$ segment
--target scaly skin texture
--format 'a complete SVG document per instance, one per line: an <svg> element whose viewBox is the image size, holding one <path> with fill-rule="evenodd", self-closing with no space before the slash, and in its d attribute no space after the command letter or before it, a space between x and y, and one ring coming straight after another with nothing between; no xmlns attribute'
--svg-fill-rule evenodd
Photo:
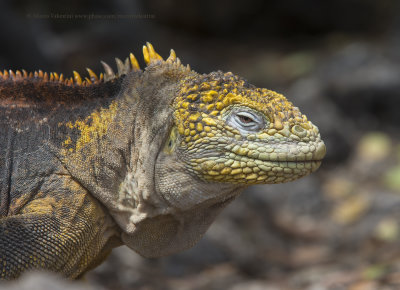
<svg viewBox="0 0 400 290"><path fill-rule="evenodd" d="M283 96L267 89L259 89L249 84L244 80L230 73L219 73L185 79L174 105L178 131L182 138L180 145L183 151L196 153L209 151L214 157L209 154L205 157L198 156L192 159L186 160L188 167L205 180L233 183L253 184L266 183L277 183L291 181L308 174L318 168L321 160L325 154L325 147L320 138L318 130L306 117ZM248 111L261 114L264 119L262 129L248 132L241 132L236 128L226 125L226 121L234 111ZM216 144L210 149L206 148L211 144Z"/></svg>
<svg viewBox="0 0 400 290"><path fill-rule="evenodd" d="M142 71L133 55L123 62L117 58L117 74L104 62L105 73L98 76L88 68L89 77L83 80L77 72L69 80L55 73L48 74L40 71L32 74L22 71L0 73L0 237L0 271L2 279L12 279L29 269L45 269L62 273L65 277L76 278L100 263L114 247L124 244L146 257L157 257L171 254L191 247L198 241L221 210L249 185L292 181L316 170L325 154L325 147L315 126L283 96L269 90L257 88L231 73L216 72L205 75L200 75L181 64L173 51L165 62L148 43L142 50L147 67Z"/></svg>

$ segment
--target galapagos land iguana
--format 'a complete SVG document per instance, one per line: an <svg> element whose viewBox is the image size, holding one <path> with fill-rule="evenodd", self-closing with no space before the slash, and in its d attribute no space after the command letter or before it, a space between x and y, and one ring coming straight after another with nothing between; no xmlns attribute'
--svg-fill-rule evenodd
<svg viewBox="0 0 400 290"><path fill-rule="evenodd" d="M248 185L288 182L309 174L319 167L326 150L317 128L290 102L283 96L270 90L258 88L232 73L214 72L207 74L199 74L182 65L172 49L169 58L164 61L155 51L150 43L142 48L147 67L142 71L132 53L124 62L116 58L118 72L114 73L110 66L103 63L105 72L98 77L92 70L88 69L89 76L84 81L76 71L73 78L66 79L56 73L0 71L0 279L14 279L28 269L43 269L58 272L67 277L77 278L103 261L112 248L124 244L145 257L157 257L171 254L192 247L202 236L220 211Z"/></svg>

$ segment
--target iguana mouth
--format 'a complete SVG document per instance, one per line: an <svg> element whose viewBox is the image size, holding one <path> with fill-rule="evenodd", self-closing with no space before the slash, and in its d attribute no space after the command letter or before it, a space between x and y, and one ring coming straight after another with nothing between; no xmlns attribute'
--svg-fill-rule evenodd
<svg viewBox="0 0 400 290"><path fill-rule="evenodd" d="M297 161L279 160L281 161L273 160L263 160L251 158L247 157L248 160L244 161L239 157L239 159L234 160L238 162L243 162L247 163L252 161L256 164L256 166L262 170L267 172L271 170L275 167L286 168L305 170L312 172L316 170L320 165L323 162L320 160L315 160ZM304 164L304 167L299 165Z"/></svg>
<svg viewBox="0 0 400 290"><path fill-rule="evenodd" d="M275 149L279 149L279 144L278 146L274 145L274 147L266 147L258 146L254 149L249 150L248 148L239 146L234 146L231 150L227 151L230 154L232 154L239 157L239 158L244 157L249 158L255 160L270 162L292 162L296 163L307 162L321 162L324 157L326 153L326 148L324 143L321 141L310 144L309 148L314 148L314 150L307 149L307 153L302 152L298 150L296 153L293 153L288 150L288 152L275 152L274 153ZM266 152L267 149L270 152Z"/></svg>

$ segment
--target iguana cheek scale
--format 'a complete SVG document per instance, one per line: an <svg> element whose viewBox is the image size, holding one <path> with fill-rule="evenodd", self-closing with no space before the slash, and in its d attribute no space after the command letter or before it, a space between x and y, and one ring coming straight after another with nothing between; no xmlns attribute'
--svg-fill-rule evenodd
<svg viewBox="0 0 400 290"><path fill-rule="evenodd" d="M105 72L98 76L88 68L89 77L83 78L74 70L72 79L56 73L9 71L0 72L0 274L2 279L11 279L30 269L43 269L59 272L67 277L76 278L102 262L113 247L125 244L145 257L157 257L171 254L191 247L198 241L221 210L249 185L286 182L308 175L319 167L325 154L325 146L316 127L290 102L283 96L270 90L258 88L232 73L215 72L201 75L182 65L172 49L170 56L164 61L149 43L142 49L147 68L141 70L133 53L124 61L116 59L118 72L102 61Z"/></svg>

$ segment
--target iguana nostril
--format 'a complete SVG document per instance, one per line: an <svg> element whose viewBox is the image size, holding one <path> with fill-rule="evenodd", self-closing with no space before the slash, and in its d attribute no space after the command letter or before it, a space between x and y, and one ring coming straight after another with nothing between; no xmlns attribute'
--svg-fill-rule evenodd
<svg viewBox="0 0 400 290"><path fill-rule="evenodd" d="M300 133L305 131L304 130L301 126L297 125L296 125L292 128L296 131Z"/></svg>
<svg viewBox="0 0 400 290"><path fill-rule="evenodd" d="M292 133L300 137L305 137L307 133L307 132L302 126L298 125L294 125L292 128Z"/></svg>

